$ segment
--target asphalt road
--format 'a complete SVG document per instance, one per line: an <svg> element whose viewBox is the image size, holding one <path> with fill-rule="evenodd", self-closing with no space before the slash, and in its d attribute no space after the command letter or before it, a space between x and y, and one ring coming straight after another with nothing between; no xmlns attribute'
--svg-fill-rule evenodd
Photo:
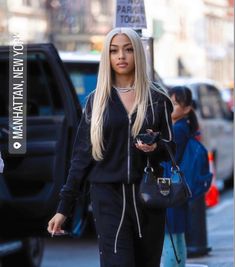
<svg viewBox="0 0 235 267"><path fill-rule="evenodd" d="M192 258L187 260L187 267L234 267L233 238L234 234L233 229L234 216L233 215L234 206L232 189L222 194L220 202L217 206L206 210L207 219L208 246L212 248L208 255L202 257ZM96 239L94 234L90 234L80 239L69 239L58 237L45 239L45 251L41 267L99 267L98 252Z"/></svg>

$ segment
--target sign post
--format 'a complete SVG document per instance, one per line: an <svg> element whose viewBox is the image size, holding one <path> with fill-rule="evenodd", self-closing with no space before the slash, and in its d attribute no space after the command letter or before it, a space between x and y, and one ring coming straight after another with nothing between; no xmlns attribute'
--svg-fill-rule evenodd
<svg viewBox="0 0 235 267"><path fill-rule="evenodd" d="M147 64L147 71L150 79L152 80L154 79L153 58L153 38L151 37L146 38L142 37L142 29L143 29L147 28L145 10L144 0L117 0L116 5L116 12L115 27L122 27L133 28L141 37L141 38L144 48L146 56Z"/></svg>
<svg viewBox="0 0 235 267"><path fill-rule="evenodd" d="M147 28L145 11L144 0L117 0L116 11L116 27L129 27L135 29L140 29Z"/></svg>

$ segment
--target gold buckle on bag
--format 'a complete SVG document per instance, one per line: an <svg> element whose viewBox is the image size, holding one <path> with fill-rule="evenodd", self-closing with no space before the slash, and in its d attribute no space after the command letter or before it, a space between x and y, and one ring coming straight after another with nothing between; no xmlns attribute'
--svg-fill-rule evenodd
<svg viewBox="0 0 235 267"><path fill-rule="evenodd" d="M171 180L170 178L159 177L161 178L157 178L157 182L159 186L160 184L160 192L163 196L167 196L170 192L170 188Z"/></svg>

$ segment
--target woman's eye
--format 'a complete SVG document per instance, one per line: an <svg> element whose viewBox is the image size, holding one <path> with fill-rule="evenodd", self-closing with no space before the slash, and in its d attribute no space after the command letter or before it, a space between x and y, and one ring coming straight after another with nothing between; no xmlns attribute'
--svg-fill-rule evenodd
<svg viewBox="0 0 235 267"><path fill-rule="evenodd" d="M134 51L133 48L127 48L126 51L129 52L133 52Z"/></svg>
<svg viewBox="0 0 235 267"><path fill-rule="evenodd" d="M118 51L115 49L110 49L110 53L116 53Z"/></svg>

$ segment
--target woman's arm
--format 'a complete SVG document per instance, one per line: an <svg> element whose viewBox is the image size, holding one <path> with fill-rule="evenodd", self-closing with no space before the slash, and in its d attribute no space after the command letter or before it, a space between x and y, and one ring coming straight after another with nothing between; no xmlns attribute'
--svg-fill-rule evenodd
<svg viewBox="0 0 235 267"><path fill-rule="evenodd" d="M93 161L91 149L90 134L90 122L87 117L88 111L90 114L91 106L91 102L90 98L89 98L78 127L74 144L70 168L66 183L62 188L60 192L60 201L57 210L57 212L67 216L70 214L74 201L78 195L79 191L84 180L90 168Z"/></svg>
<svg viewBox="0 0 235 267"><path fill-rule="evenodd" d="M165 143L167 143L174 153L175 149L175 144L173 140L173 134L172 125L171 114L173 110L173 108L172 104L168 98L164 96L164 100L159 103L158 110L159 113L157 117L159 118L158 127L161 134L161 140L157 142L157 146L156 151L152 152L159 162L164 161L168 161L170 158L165 146Z"/></svg>

